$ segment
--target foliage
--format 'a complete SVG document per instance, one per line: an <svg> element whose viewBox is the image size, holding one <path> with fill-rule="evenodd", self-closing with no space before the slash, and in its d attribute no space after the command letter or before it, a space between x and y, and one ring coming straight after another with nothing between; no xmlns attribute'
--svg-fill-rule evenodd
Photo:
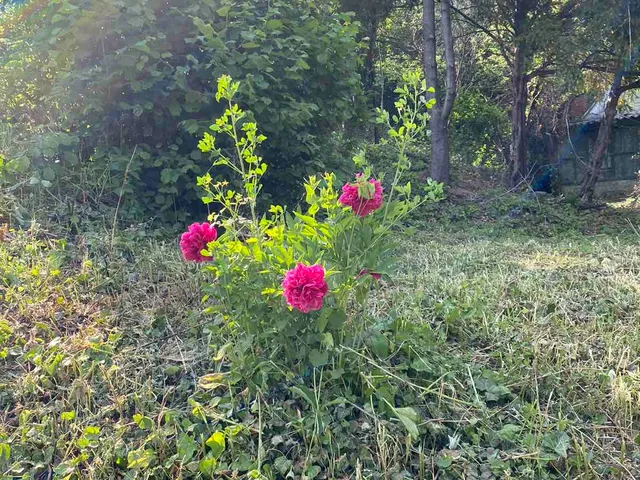
<svg viewBox="0 0 640 480"><path fill-rule="evenodd" d="M451 125L450 130L453 156L455 161L469 163L474 166L484 166L496 168L504 165L504 151L508 142L506 138L509 133L509 119L507 113L499 106L492 102L480 92L468 90L462 90L458 94L451 118Z"/></svg>
<svg viewBox="0 0 640 480"><path fill-rule="evenodd" d="M393 7L417 2L375 0L370 11L360 2L258 0L154 1L35 0L2 12L0 30L0 386L0 478L60 478L65 480L257 478L264 479L495 479L638 478L640 396L637 271L638 211L625 204L597 211L580 210L564 198L530 192L520 195L492 189L473 175L464 176L445 202L442 186L423 177L428 150L426 86L413 66L420 61L418 10L400 9L369 31ZM526 65L533 94L527 107L531 131L542 109L564 100L534 73L551 64L577 45L544 44L564 26L554 20L567 3L603 8L595 2L515 2L533 8L524 32L516 33L490 2L455 2L462 12L489 23L489 34L479 26L455 25L462 90L451 131L461 173L473 162L494 166L505 127L507 58L520 47L535 48ZM378 46L369 44L387 111L377 111L379 145L366 145L348 124L360 114L359 46L371 32L380 34ZM156 215L178 221L182 228L191 197L200 197L213 225L190 228L190 260L207 261L198 268L179 258L174 233L150 229ZM305 305L291 300L292 269L307 274L315 296ZM357 32L352 16L334 13L340 4L356 6L368 32ZM123 216L146 211L145 222L119 231L117 208ZM294 198L301 183L303 203L269 207L272 193ZM597 34L597 22L582 24L585 36ZM354 157L356 178L348 165L352 146L362 150ZM599 19L605 23L621 12L611 9ZM340 196L341 173L349 178Z"/></svg>
<svg viewBox="0 0 640 480"><path fill-rule="evenodd" d="M36 131L26 142L30 157L38 164L41 178L84 184L103 195L118 195L124 183L125 213L135 208L169 217L182 216L197 192L187 179L205 172L207 167L192 138L208 126L207 119L218 113L210 80L226 72L244 80L239 99L252 105L254 114L272 140L264 154L274 169L265 181L271 192L290 181L323 167L323 151L329 135L357 113L359 89L357 27L346 14L335 14L330 6L299 1L227 1L199 2L184 0L169 6L149 0L98 2L91 0L66 0L46 3L8 36L1 65L0 100L4 115L23 119Z"/></svg>
<svg viewBox="0 0 640 480"><path fill-rule="evenodd" d="M209 310L230 326L234 336L232 370L234 381L253 384L262 389L284 379L281 372L292 370L302 375L308 368L334 363L334 368L343 368L342 359L333 360L342 348L357 349L369 328L366 324L366 299L377 277L392 275L393 253L400 233L397 228L405 217L424 201L412 195L411 184L401 184L402 174L411 166L405 151L424 127L428 105L424 97L425 85L418 74L409 74L398 101L399 116L392 117L381 111L381 122L387 122L391 140L397 150L394 176L383 206L376 202L378 212L358 218L336 191L334 174L308 177L304 186L307 209L290 212L281 206L271 206L267 215L260 217L256 211L267 166L255 151L266 139L233 100L241 85L224 76L219 79L216 98L227 103L227 109L211 128L213 132L230 138L236 150L230 155L216 147L216 138L207 132L199 145L204 153L214 152L215 166L223 165L240 177L242 188L236 191L227 181L215 182L210 175L199 177L198 184L208 192L203 201L207 204L216 204L220 207L209 219L224 230L224 234L206 247L212 262L205 268L217 278L205 291L217 302ZM321 311L303 315L285 307L281 299L279 285L285 273L300 264L320 265L326 269L330 292ZM353 160L362 175L351 187L364 202L373 197L373 183L367 182L372 173L362 154ZM268 368L257 368L267 360Z"/></svg>

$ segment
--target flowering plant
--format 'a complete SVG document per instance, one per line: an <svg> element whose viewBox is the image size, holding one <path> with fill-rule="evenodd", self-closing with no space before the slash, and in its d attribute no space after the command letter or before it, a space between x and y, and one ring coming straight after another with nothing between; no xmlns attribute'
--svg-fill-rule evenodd
<svg viewBox="0 0 640 480"><path fill-rule="evenodd" d="M369 327L366 309L368 293L393 274L393 252L398 243L403 220L424 201L424 197L413 195L411 184L401 184L402 173L409 168L405 147L424 130L429 106L424 97L425 85L418 74L408 74L397 105L398 115L392 117L380 111L380 122L388 124L390 140L399 151L396 171L388 192L384 192L381 178L376 178L361 153L354 158L357 174L338 191L335 174L311 175L304 184L304 208L289 209L274 204L263 214L258 213L258 198L261 191L261 179L268 168L256 151L266 138L258 132L258 127L234 101L239 85L226 75L218 80L217 101L226 101L227 109L210 129L216 134L229 137L233 146L230 151L218 147L215 136L207 132L198 145L202 152L212 154L215 165L225 166L238 176L241 186L213 178L209 172L197 180L206 193L203 203L218 206L209 216L209 224L193 224L182 237L181 244L185 259L205 263L205 268L215 279L205 287L206 299L214 302L207 310L214 315L230 342L221 349L234 367L230 376L264 383L272 377L280 378L285 370L303 372L309 368L342 361L338 354L342 346L356 347ZM442 185L430 183L432 197L442 193Z"/></svg>

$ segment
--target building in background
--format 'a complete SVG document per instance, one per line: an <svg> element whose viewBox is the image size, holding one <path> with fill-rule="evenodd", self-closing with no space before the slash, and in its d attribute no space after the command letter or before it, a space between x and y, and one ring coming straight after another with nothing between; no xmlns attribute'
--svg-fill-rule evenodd
<svg viewBox="0 0 640 480"><path fill-rule="evenodd" d="M630 192L640 170L640 94L630 91L625 93L621 99L613 128L611 139L599 178L597 189L598 194L610 194ZM557 165L559 177L561 184L567 186L579 185L582 179L594 145L596 140L605 105L604 100L593 103L584 114L572 120L571 133L559 156Z"/></svg>

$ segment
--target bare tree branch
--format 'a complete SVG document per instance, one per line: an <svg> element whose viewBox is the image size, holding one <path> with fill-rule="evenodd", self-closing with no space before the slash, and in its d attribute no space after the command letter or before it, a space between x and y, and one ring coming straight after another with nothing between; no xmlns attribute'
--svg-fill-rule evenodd
<svg viewBox="0 0 640 480"><path fill-rule="evenodd" d="M620 89L621 93L629 90L636 89L640 88L640 79L639 79L621 86Z"/></svg>

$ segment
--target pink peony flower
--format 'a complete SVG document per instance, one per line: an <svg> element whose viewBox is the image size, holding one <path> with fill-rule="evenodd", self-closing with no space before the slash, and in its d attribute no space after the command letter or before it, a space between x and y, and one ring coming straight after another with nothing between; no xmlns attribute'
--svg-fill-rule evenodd
<svg viewBox="0 0 640 480"><path fill-rule="evenodd" d="M368 183L374 186L372 195L361 195L362 189L367 187L366 183L361 178L361 174L356 175L356 184L347 183L342 188L342 193L339 199L339 203L345 206L350 207L355 214L361 217L364 217L377 210L382 206L383 200L383 189L379 181L374 179L369 179Z"/></svg>
<svg viewBox="0 0 640 480"><path fill-rule="evenodd" d="M323 305L323 300L328 291L328 286L324 279L325 275L324 268L320 265L307 266L299 263L295 268L287 272L282 283L283 293L288 305L305 313L312 311L319 310Z"/></svg>
<svg viewBox="0 0 640 480"><path fill-rule="evenodd" d="M359 272L358 277L361 277L365 275L369 275L376 280L381 280L382 276L380 273L372 272L367 269L363 269Z"/></svg>
<svg viewBox="0 0 640 480"><path fill-rule="evenodd" d="M195 223L189 226L188 231L181 235L180 246L183 256L185 260L199 262L211 261L213 257L201 255L201 251L207 248L208 243L215 241L217 238L217 232L216 228L208 223Z"/></svg>

